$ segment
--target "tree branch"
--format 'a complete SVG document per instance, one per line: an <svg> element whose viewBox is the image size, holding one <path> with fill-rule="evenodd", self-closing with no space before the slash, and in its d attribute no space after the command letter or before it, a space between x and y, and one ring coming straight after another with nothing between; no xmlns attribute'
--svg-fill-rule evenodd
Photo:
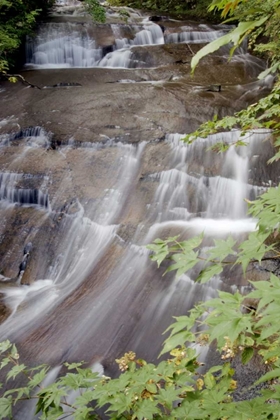
<svg viewBox="0 0 280 420"><path fill-rule="evenodd" d="M33 88L36 88L40 90L43 89L37 85L31 83L26 80L22 75L18 74L5 74L7 73L1 75L7 78L11 78L11 77L19 79L23 84L29 86Z"/></svg>

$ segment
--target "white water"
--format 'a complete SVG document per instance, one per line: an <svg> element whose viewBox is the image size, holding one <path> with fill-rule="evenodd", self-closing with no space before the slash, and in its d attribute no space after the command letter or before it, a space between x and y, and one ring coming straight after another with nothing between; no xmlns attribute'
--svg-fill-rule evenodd
<svg viewBox="0 0 280 420"><path fill-rule="evenodd" d="M186 31L164 35L161 27L154 23L144 19L141 26L137 25L129 25L130 39L126 35L129 26L126 26L126 33L120 25L112 24L111 29L114 41L111 46L113 51L108 53L103 57L102 47L91 33L90 26L71 23L47 23L41 26L35 39L29 39L26 46L26 53L27 61L25 65L40 69L41 68L102 67L124 68L135 67L135 64L131 58L131 48L135 46L158 45L166 43L178 43L182 42L197 43L208 42L218 38L224 34L224 30L210 30L207 26L198 31L192 28L186 32Z"/></svg>
<svg viewBox="0 0 280 420"><path fill-rule="evenodd" d="M251 198L252 192L256 195L262 190L248 184L249 161L254 152L255 145L259 144L268 135L257 131L245 140L251 143L245 148L230 147L222 161L220 176L206 176L202 165L199 173L191 174L193 161L210 159L211 152L206 152L211 145L222 140L228 143L236 142L239 132L225 133L202 139L191 145L187 145L181 142L182 135L176 134L167 136L167 142L170 146L170 161L174 168L149 176L157 182L153 200L147 214L152 226L139 225L136 236L145 236L143 243L148 243L167 232L194 235L202 232L209 237L224 237L230 234L236 235L250 232L256 229L256 221L246 217L246 207L245 198ZM89 208L86 216L84 207L76 200L77 211L72 215L66 215L61 223L60 228L63 238L56 252L56 258L49 267L45 279L37 280L32 286L10 287L3 289L7 306L11 308L12 314L0 328L0 336L4 338L11 330L15 339L23 337L31 331L45 315L47 311L51 311L77 288L84 281L116 239L117 223L134 188L134 184L138 178L142 156L145 151L146 143L136 146L109 142L107 147L115 146L115 160L110 169L113 185L104 192L103 199ZM98 334L109 315L108 310L114 310L116 303L124 299L129 308L139 291L146 288L146 272L150 265L147 252L142 248L132 246L118 263L114 271L106 281L102 291L98 292L89 309L86 304L82 324L80 318L72 320L64 346L69 347L73 336L81 343L89 339L88 332L90 319L95 319L94 325L90 327L92 337ZM17 182L22 178L22 174L4 173L1 179L1 195L8 187L13 191ZM107 146L95 146L84 153L96 155ZM149 308L146 313L157 311L158 304L148 301ZM106 341L116 327L112 322L113 331L109 326L103 337ZM113 315L116 323L121 323L122 312L118 312ZM172 302L177 293L168 293L167 301ZM63 151L65 158L71 151L71 144ZM121 332L113 339L112 346L117 345ZM147 330L156 328L156 320ZM160 303L161 311L166 307L165 303ZM166 294L165 289L157 295ZM186 288L186 282L179 287Z"/></svg>
<svg viewBox="0 0 280 420"><path fill-rule="evenodd" d="M48 195L44 193L39 189L21 188L17 188L17 183L23 178L23 174L11 173L0 173L0 201L7 201L11 203L17 203L26 206L38 206L43 208L50 209Z"/></svg>

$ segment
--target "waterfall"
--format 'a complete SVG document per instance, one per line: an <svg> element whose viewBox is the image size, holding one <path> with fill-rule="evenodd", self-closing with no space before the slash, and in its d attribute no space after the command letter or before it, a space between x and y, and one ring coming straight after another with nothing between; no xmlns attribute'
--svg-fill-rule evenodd
<svg viewBox="0 0 280 420"><path fill-rule="evenodd" d="M248 103L252 103L274 83L271 77L258 81L255 77L266 64L261 60L253 61L245 50L239 50L229 65L223 51L205 58L193 79L189 75L191 53L200 47L195 44L208 42L226 33L230 27L163 20L160 25L149 21L149 16L131 11L127 22L116 23L116 15L113 9L107 24L102 25L92 24L70 0L58 2L54 16L40 26L35 37L27 39L25 77L31 83L46 89L35 89L19 84L5 84L0 93L0 248L1 263L0 290L0 339L10 339L19 345L27 364L48 363L56 367L50 372L49 381L54 379L64 361L86 360L89 364L98 361L108 375L116 375L115 359L127 351L135 351L139 357L155 363L163 342L162 333L172 321L172 317L186 314L196 303L216 296L219 289L231 292L246 287L247 278L235 270L215 276L205 285L196 283L198 268L193 269L176 279L173 272L164 276L168 261L159 268L150 259L146 245L155 239L178 235L182 241L204 233L203 247L211 247L215 238L226 238L232 234L238 242L256 229L257 221L247 215L247 200L253 200L270 186L279 183L279 169L274 165L265 164L274 154L270 130L254 130L244 137L239 130L223 132L186 144L181 139L207 119L233 112ZM21 406L16 418L26 420L31 418L30 405L26 412ZM219 154L212 150L221 142L228 150ZM246 146L235 146L240 137ZM218 85L222 89L210 89Z"/></svg>
<svg viewBox="0 0 280 420"><path fill-rule="evenodd" d="M0 173L0 201L4 200L13 203L17 203L22 205L31 206L39 206L48 209L50 208L50 205L48 195L44 193L39 189L21 188L17 188L16 185L19 180L22 179L23 175L14 173Z"/></svg>
<svg viewBox="0 0 280 420"><path fill-rule="evenodd" d="M110 28L114 42L110 44L110 51L106 52L107 46L98 45L98 41L92 36L92 28L88 25L83 25L75 23L44 23L41 27L36 38L28 38L26 46L26 66L34 68L68 68L73 67L77 68L90 67L118 67L127 68L134 67L133 60L131 60L131 48L136 46L157 45L186 42L189 43L202 43L209 42L223 35L225 31L221 29L212 30L207 27L200 28L203 30L195 30L191 27L188 31L184 31L184 27L177 32L172 33L165 36L161 26L152 22L144 21L142 26L134 25L120 27L120 25L112 24ZM126 37L129 32L130 38ZM102 56L105 50L105 57Z"/></svg>

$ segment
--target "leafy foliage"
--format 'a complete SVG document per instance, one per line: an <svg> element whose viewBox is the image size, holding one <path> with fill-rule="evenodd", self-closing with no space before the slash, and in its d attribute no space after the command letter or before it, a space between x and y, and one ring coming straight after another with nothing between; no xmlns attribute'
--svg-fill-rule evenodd
<svg viewBox="0 0 280 420"><path fill-rule="evenodd" d="M178 17L187 16L192 17L198 19L206 18L209 20L217 20L216 15L207 9L211 1L209 0L109 0L108 2L110 5L119 7L123 6L127 6L135 8L154 11L157 13L168 13L174 15Z"/></svg>
<svg viewBox="0 0 280 420"><path fill-rule="evenodd" d="M85 5L88 12L92 17L95 21L99 22L104 23L106 19L106 15L105 8L102 6L101 6L99 1L97 0L84 0Z"/></svg>
<svg viewBox="0 0 280 420"><path fill-rule="evenodd" d="M13 55L20 47L24 39L25 35L32 33L38 20L42 15L47 13L54 3L54 0L4 0L0 0L0 74L6 74L10 67L14 66L16 62ZM84 0L85 6L87 10L94 20L100 22L105 22L105 9L100 4L98 0ZM10 78L11 81L16 81L16 79Z"/></svg>
<svg viewBox="0 0 280 420"><path fill-rule="evenodd" d="M274 146L279 149L280 143L280 123L279 119L280 111L280 84L278 81L272 90L270 94L251 105L247 108L236 113L232 116L228 116L218 120L216 116L210 121L203 124L194 132L188 135L183 139L186 143L190 144L199 137L205 138L209 135L227 130L237 129L241 130L241 135L238 140L234 144L237 146L242 146L247 144L247 139L243 136L257 129L261 129L267 131L267 138L270 139L273 134L274 138ZM223 152L227 150L232 144L220 143L222 144L215 144L213 147L216 151ZM279 150L271 160L270 158L269 164L279 160L280 156Z"/></svg>
<svg viewBox="0 0 280 420"><path fill-rule="evenodd" d="M8 68L14 64L13 55L12 55L20 46L23 39L26 34L30 33L36 24L36 20L42 13L46 13L55 1L51 0L42 1L44 0L0 0L0 74L7 72Z"/></svg>

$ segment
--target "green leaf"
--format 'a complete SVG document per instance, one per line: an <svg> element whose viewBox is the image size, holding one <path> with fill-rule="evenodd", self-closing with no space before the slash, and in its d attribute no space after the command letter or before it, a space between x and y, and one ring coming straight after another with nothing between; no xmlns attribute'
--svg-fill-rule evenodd
<svg viewBox="0 0 280 420"><path fill-rule="evenodd" d="M234 240L231 236L224 240L218 239L214 240L214 242L215 246L209 250L209 259L207 260L212 260L216 259L221 262L227 257L230 255L236 255L236 251L233 250L234 245L236 244L236 240Z"/></svg>
<svg viewBox="0 0 280 420"><path fill-rule="evenodd" d="M158 407L157 409L157 402L146 399L145 399L139 403L135 409L134 414L131 419L143 420L145 419L149 420L153 420L155 414L160 414L160 411Z"/></svg>
<svg viewBox="0 0 280 420"><path fill-rule="evenodd" d="M210 279L216 275L220 274L223 270L223 269L222 265L221 265L217 263L217 264L210 266L201 271L199 275L196 280L196 281L201 283L203 284L210 280Z"/></svg>
<svg viewBox="0 0 280 420"><path fill-rule="evenodd" d="M17 388L9 390L4 393L4 397L6 397L9 395L13 394L17 394L13 402L14 406L15 404L18 400L24 396L29 397L30 395L30 388L28 387L24 387L20 388Z"/></svg>
<svg viewBox="0 0 280 420"><path fill-rule="evenodd" d="M12 345L9 340L6 340L0 343L0 353L4 353L5 352L12 347Z"/></svg>
<svg viewBox="0 0 280 420"><path fill-rule="evenodd" d="M219 48L232 42L236 48L243 39L244 35L249 31L250 31L256 27L260 26L268 19L268 15L258 20L246 22L240 22L237 27L232 31L225 35L215 40L208 44L200 50L194 56L191 61L191 68L193 73L199 61L205 56L218 50Z"/></svg>
<svg viewBox="0 0 280 420"><path fill-rule="evenodd" d="M15 379L15 378L19 373L23 372L26 368L27 367L23 364L19 365L16 365L12 367L12 369L8 372L7 376L7 380L9 380L11 378Z"/></svg>
<svg viewBox="0 0 280 420"><path fill-rule="evenodd" d="M36 373L33 377L29 382L29 386L31 386L33 388L39 385L43 380L46 376L48 370L47 366L40 371L41 372Z"/></svg>
<svg viewBox="0 0 280 420"><path fill-rule="evenodd" d="M213 375L211 374L213 373L206 372L208 373L204 375L204 382L207 389L211 389L216 385L216 381Z"/></svg>
<svg viewBox="0 0 280 420"><path fill-rule="evenodd" d="M164 343L165 343L163 348L160 354L160 356L168 352L169 352L176 347L184 345L186 341L194 341L195 337L193 333L189 331L182 331L178 333L177 333L166 339Z"/></svg>
<svg viewBox="0 0 280 420"><path fill-rule="evenodd" d="M174 385L169 385L171 386L167 386L164 390L163 388L159 389L159 396L157 397L157 401L170 410L172 410L173 405L175 401L179 401L183 398L180 398L180 395L183 391L179 388L176 389ZM193 391L192 387L191 389L191 391Z"/></svg>
<svg viewBox="0 0 280 420"><path fill-rule="evenodd" d="M75 369L82 366L84 363L85 362L71 363L71 364L67 362L65 362L64 365L70 370Z"/></svg>
<svg viewBox="0 0 280 420"><path fill-rule="evenodd" d="M4 419L5 420L8 416L8 418L12 418L12 398L10 397L8 398L0 398L0 419Z"/></svg>
<svg viewBox="0 0 280 420"><path fill-rule="evenodd" d="M169 252L168 246L167 245L162 248L161 246L160 250L158 250L155 245L154 248L155 254L150 257L153 261L157 262L158 267L159 267L163 260L168 256ZM150 249L152 249L152 246L150 246Z"/></svg>
<svg viewBox="0 0 280 420"><path fill-rule="evenodd" d="M251 347L246 347L243 351L241 356L242 364L246 364L250 361L254 354L254 349Z"/></svg>
<svg viewBox="0 0 280 420"><path fill-rule="evenodd" d="M9 358L6 358L2 359L0 366L0 370L4 367L8 365L11 361Z"/></svg>
<svg viewBox="0 0 280 420"><path fill-rule="evenodd" d="M184 253L176 254L171 257L175 262L175 264L170 265L167 269L164 274L165 274L171 271L177 270L176 275L176 277L179 277L186 272L192 268L197 264L198 260L197 255L198 257L198 252L195 252L191 251L186 254Z"/></svg>
<svg viewBox="0 0 280 420"><path fill-rule="evenodd" d="M152 383L148 383L147 385L146 383L146 387L147 391L148 391L152 394L156 394L157 392L157 388L156 384Z"/></svg>
<svg viewBox="0 0 280 420"><path fill-rule="evenodd" d="M279 378L280 376L280 368L278 368L268 372L255 382L254 385L257 385L263 382L266 382L276 378Z"/></svg>
<svg viewBox="0 0 280 420"><path fill-rule="evenodd" d="M273 73L279 68L280 63L279 61L273 65L265 70L259 74L258 79L262 79L266 77L268 74Z"/></svg>
<svg viewBox="0 0 280 420"><path fill-rule="evenodd" d="M172 330L170 336L172 336L178 332L187 328L189 329L193 327L195 322L195 318L187 316L181 316L179 317L174 317L176 320L176 322L172 324L165 330L163 334L165 334L167 331Z"/></svg>

